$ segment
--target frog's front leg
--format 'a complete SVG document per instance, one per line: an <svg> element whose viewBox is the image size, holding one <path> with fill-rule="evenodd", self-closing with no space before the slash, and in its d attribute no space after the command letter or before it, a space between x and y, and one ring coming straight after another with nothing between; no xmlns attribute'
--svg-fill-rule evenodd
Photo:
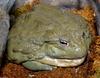
<svg viewBox="0 0 100 78"><path fill-rule="evenodd" d="M29 61L22 63L23 66L31 70L52 70L54 68L52 66L40 63L41 62L33 61Z"/></svg>

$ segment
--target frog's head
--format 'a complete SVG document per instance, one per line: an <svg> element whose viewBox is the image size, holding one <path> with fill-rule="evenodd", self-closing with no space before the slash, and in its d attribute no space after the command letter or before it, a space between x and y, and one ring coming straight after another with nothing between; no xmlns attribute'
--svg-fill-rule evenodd
<svg viewBox="0 0 100 78"><path fill-rule="evenodd" d="M49 37L47 38L54 37L50 39L54 39L53 40L49 40L49 39L45 41L44 42L43 46L41 47L41 51L44 51L45 52L45 56L44 58L40 60L40 62L49 64L57 66L76 66L81 64L84 60L87 54L89 47L89 45L91 41L89 33L87 31L85 32L81 30L81 31L77 29L75 30L74 28L70 29L66 32L62 32L65 30L57 30L59 31L57 34L56 32L56 37L54 36L55 34L50 34L50 32L45 34L48 34ZM60 33L60 36L59 34Z"/></svg>

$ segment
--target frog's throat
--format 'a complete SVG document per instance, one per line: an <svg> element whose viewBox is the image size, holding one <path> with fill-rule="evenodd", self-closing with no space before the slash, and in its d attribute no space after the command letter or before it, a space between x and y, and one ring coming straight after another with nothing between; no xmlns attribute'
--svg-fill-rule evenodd
<svg viewBox="0 0 100 78"><path fill-rule="evenodd" d="M62 67L70 67L77 66L83 63L85 59L85 57L84 57L77 59L59 59L51 58L47 56L46 55L43 59L39 60L38 61L42 63L55 66Z"/></svg>

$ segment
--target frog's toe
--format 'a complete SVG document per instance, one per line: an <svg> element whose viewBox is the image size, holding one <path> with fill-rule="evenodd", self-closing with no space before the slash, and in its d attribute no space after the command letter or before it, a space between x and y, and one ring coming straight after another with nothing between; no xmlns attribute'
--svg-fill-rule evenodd
<svg viewBox="0 0 100 78"><path fill-rule="evenodd" d="M28 69L33 70L52 70L53 68L53 67L45 64L39 63L41 62L33 61L29 61L22 63L23 66Z"/></svg>

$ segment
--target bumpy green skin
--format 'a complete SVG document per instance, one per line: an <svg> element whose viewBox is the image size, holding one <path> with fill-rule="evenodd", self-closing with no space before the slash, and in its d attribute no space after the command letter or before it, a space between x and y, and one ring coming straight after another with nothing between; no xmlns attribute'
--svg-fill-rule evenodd
<svg viewBox="0 0 100 78"><path fill-rule="evenodd" d="M35 7L34 11L23 15L19 17L16 21L9 34L8 41L8 59L16 63L21 63L27 68L33 70L52 70L53 67L60 66L64 67L71 66L76 66L80 64L73 65L69 64L70 63L66 61L61 62L64 63L66 62L68 64L64 66L64 65L55 64L48 59L61 59L72 60L78 59L85 58L87 54L91 40L91 36L88 29L87 23L82 17L71 13L66 11L67 12L63 12L57 8L46 5L43 5L41 4L36 7ZM50 58L45 60L42 60L47 57L49 57Z"/></svg>

